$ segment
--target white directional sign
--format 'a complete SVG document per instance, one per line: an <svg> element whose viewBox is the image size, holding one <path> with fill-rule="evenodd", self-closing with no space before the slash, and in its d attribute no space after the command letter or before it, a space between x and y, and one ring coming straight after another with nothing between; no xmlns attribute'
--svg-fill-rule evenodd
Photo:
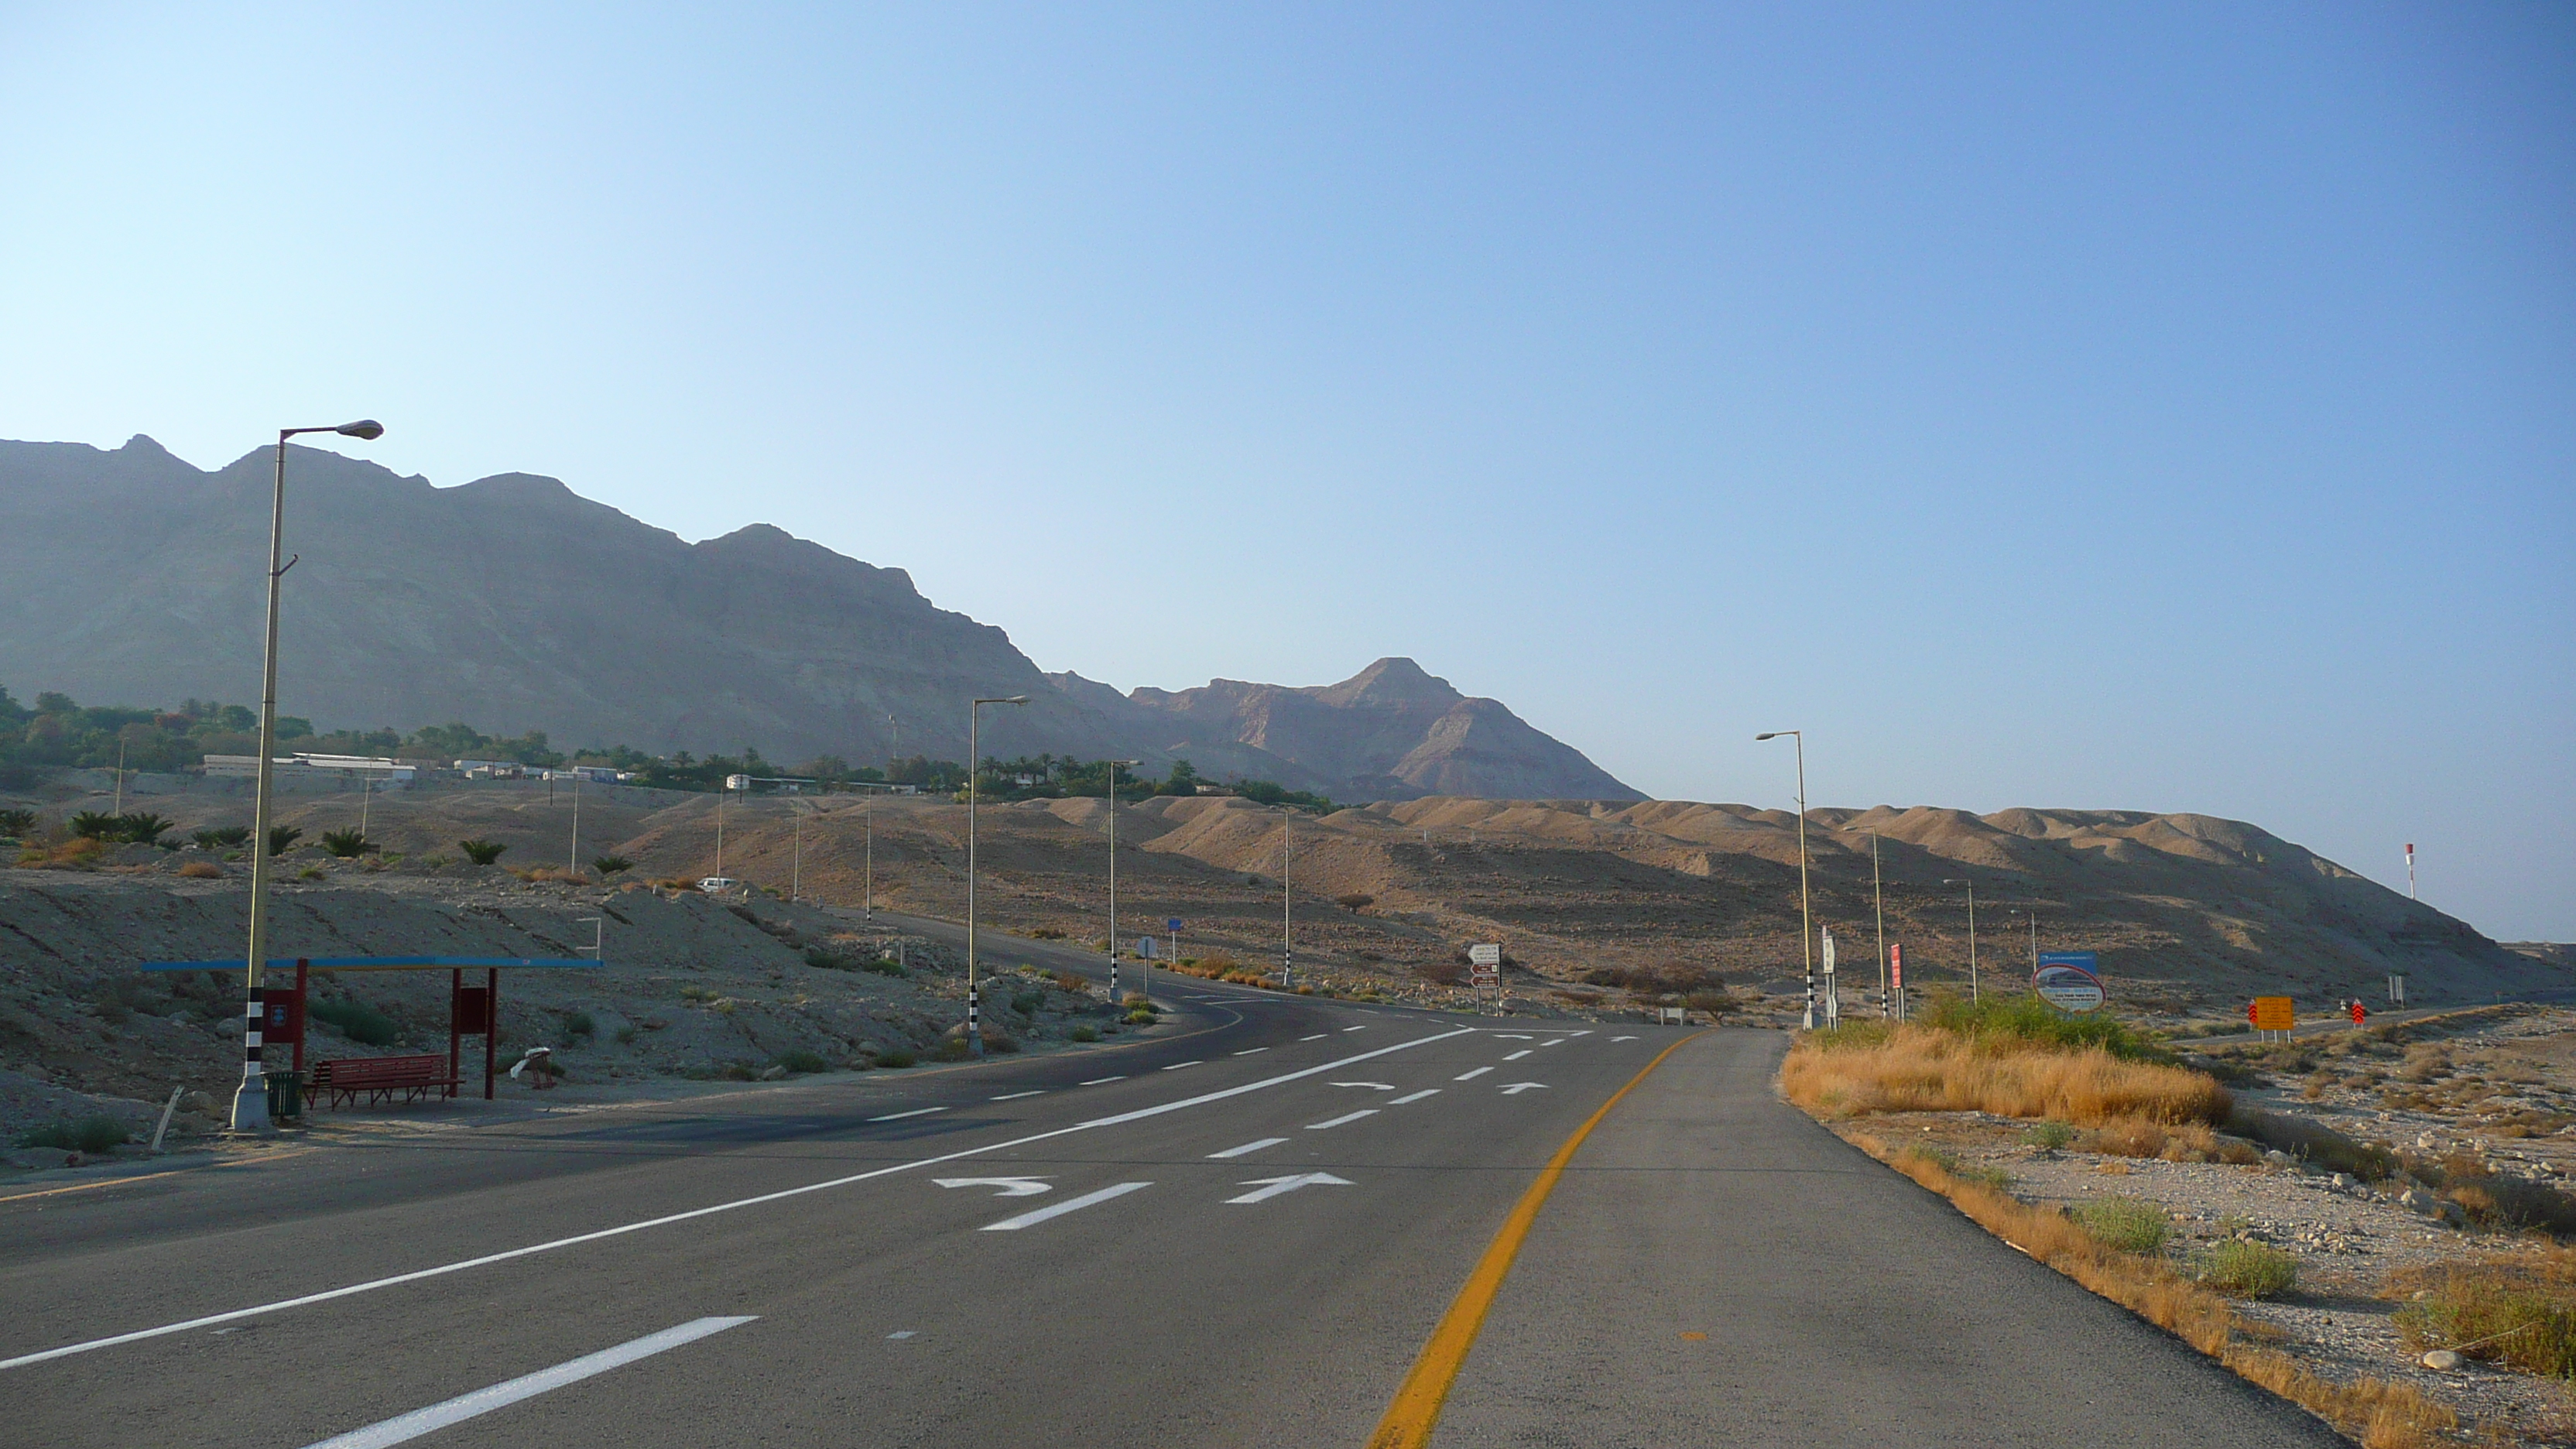
<svg viewBox="0 0 2576 1449"><path fill-rule="evenodd" d="M1257 1203L1311 1185L1356 1185L1347 1180L1322 1171L1265 1179L1249 1180L1239 1185L1258 1187L1257 1191L1225 1200L1230 1204L1244 1204Z"/></svg>
<svg viewBox="0 0 2576 1449"><path fill-rule="evenodd" d="M1520 1082L1506 1085L1501 1088L1503 1094L1514 1095L1533 1089L1545 1090L1547 1085L1534 1082Z"/></svg>
<svg viewBox="0 0 2576 1449"><path fill-rule="evenodd" d="M1502 950L1498 943L1477 943L1469 947L1470 964L1481 967L1498 967L1501 963Z"/></svg>
<svg viewBox="0 0 2576 1449"><path fill-rule="evenodd" d="M1051 1190L1051 1185L1040 1179L1017 1177L934 1178L935 1185L948 1189L977 1186L988 1186L1000 1189L994 1195L998 1197L1021 1197L1037 1195Z"/></svg>

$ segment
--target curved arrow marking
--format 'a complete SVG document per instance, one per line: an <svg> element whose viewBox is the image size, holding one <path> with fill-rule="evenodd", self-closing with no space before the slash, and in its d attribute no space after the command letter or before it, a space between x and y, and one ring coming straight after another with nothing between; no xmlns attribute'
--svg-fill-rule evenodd
<svg viewBox="0 0 2576 1449"><path fill-rule="evenodd" d="M936 1185L946 1189L977 1186L988 1186L1000 1189L993 1195L999 1197L1023 1197L1041 1194L1052 1189L1043 1179L1026 1177L965 1177L933 1179Z"/></svg>

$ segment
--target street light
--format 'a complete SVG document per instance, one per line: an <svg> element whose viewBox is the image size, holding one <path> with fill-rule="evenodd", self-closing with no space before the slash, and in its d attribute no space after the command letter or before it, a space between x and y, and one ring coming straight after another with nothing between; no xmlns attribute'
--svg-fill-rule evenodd
<svg viewBox="0 0 2576 1449"><path fill-rule="evenodd" d="M1805 967L1805 1006L1803 1024L1807 1030L1816 1026L1816 994L1813 960L1813 934L1808 878L1808 859L1805 834L1806 804L1803 779L1803 734L1798 729L1760 733L1755 737L1758 743L1784 736L1793 737L1797 752L1798 834L1802 924L1802 955Z"/></svg>
<svg viewBox="0 0 2576 1449"><path fill-rule="evenodd" d="M980 752L978 731L981 707L987 704L1027 705L1029 695L973 699L970 704L969 795L969 850L967 942L967 1034L972 1054L983 1056L977 983L977 811Z"/></svg>
<svg viewBox="0 0 2576 1449"><path fill-rule="evenodd" d="M263 691L256 777L247 956L244 1076L233 1105L232 1129L255 1133L271 1128L264 1075L262 1036L265 1018L262 973L267 947L266 896L271 871L269 845L272 817L273 757L275 745L279 623L282 576L294 561L282 558L282 527L287 439L300 434L326 432L367 441L380 437L385 429L375 420L360 420L335 426L280 429L275 457L271 537L267 582Z"/></svg>
<svg viewBox="0 0 2576 1449"><path fill-rule="evenodd" d="M1142 761L1113 759L1108 762L1109 913L1108 954L1110 999L1113 1005L1118 1001L1118 958L1116 841L1116 827L1118 816L1116 785L1117 774L1121 767L1133 768Z"/></svg>
<svg viewBox="0 0 2576 1449"><path fill-rule="evenodd" d="M1971 958L1971 990L1972 1004L1979 999L1974 890L1972 879L1956 878L1944 878L1942 883L1946 885L1960 885L1966 887L1967 909Z"/></svg>

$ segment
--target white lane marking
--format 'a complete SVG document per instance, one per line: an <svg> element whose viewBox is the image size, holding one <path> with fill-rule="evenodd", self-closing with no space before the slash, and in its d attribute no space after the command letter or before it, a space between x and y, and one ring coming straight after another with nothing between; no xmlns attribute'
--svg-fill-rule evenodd
<svg viewBox="0 0 2576 1449"><path fill-rule="evenodd" d="M1396 1091L1395 1085L1368 1081L1337 1081L1327 1084L1337 1088L1349 1087L1366 1088L1383 1091Z"/></svg>
<svg viewBox="0 0 2576 1449"><path fill-rule="evenodd" d="M1542 1090L1547 1089L1545 1084L1533 1082L1521 1082L1504 1086L1501 1090L1504 1095L1516 1095L1528 1090L1537 1089Z"/></svg>
<svg viewBox="0 0 2576 1449"><path fill-rule="evenodd" d="M1207 1155L1212 1159L1230 1159L1240 1157L1284 1142L1289 1139L1277 1137L1269 1137L1213 1153Z"/></svg>
<svg viewBox="0 0 2576 1449"><path fill-rule="evenodd" d="M1098 1085L1125 1079L1124 1074L1080 1082L1078 1085L1083 1086Z"/></svg>
<svg viewBox="0 0 2576 1449"><path fill-rule="evenodd" d="M1568 1038L1558 1038L1539 1043L1541 1047L1550 1047L1564 1043Z"/></svg>
<svg viewBox="0 0 2576 1449"><path fill-rule="evenodd" d="M1493 1067L1487 1066L1473 1069L1454 1078L1454 1081L1468 1081L1492 1071Z"/></svg>
<svg viewBox="0 0 2576 1449"><path fill-rule="evenodd" d="M1358 1120L1371 1115L1376 1115L1378 1109L1362 1109L1321 1122L1307 1125L1306 1130L1324 1130Z"/></svg>
<svg viewBox="0 0 2576 1449"><path fill-rule="evenodd" d="M1438 1094L1441 1089L1434 1088L1421 1090L1392 1100L1389 1105L1401 1105L1421 1100L1430 1096Z"/></svg>
<svg viewBox="0 0 2576 1449"><path fill-rule="evenodd" d="M307 1449L379 1449L398 1444L754 1320L754 1316L704 1317L620 1345L475 1391L315 1443Z"/></svg>
<svg viewBox="0 0 2576 1449"><path fill-rule="evenodd" d="M1532 1054L1531 1049L1521 1049L1508 1054L1503 1060L1507 1062L1521 1059Z"/></svg>
<svg viewBox="0 0 2576 1449"><path fill-rule="evenodd" d="M1494 1034L1493 1040L1520 1040L1527 1041L1535 1039L1531 1034Z"/></svg>
<svg viewBox="0 0 2576 1449"><path fill-rule="evenodd" d="M929 1107L868 1118L870 1123L893 1121L945 1111L946 1107Z"/></svg>
<svg viewBox="0 0 2576 1449"><path fill-rule="evenodd" d="M1014 1100L1044 1094L1044 1089L1035 1089L995 1096L988 1100L995 1102L1000 1102Z"/></svg>
<svg viewBox="0 0 2576 1449"><path fill-rule="evenodd" d="M1613 1044L1620 1042L1632 1041L1640 1039L1636 1036L1632 1035L1622 1035L1611 1038Z"/></svg>
<svg viewBox="0 0 2576 1449"><path fill-rule="evenodd" d="M1051 1190L1051 1185L1041 1178L1027 1177L966 1177L933 1179L934 1184L944 1189L974 1186L990 1186L1001 1189L992 1195L998 1197L1020 1197L1038 1195Z"/></svg>
<svg viewBox="0 0 2576 1449"><path fill-rule="evenodd" d="M1349 1026L1340 1030L1345 1032L1354 1032L1367 1029L1367 1024Z"/></svg>
<svg viewBox="0 0 2576 1449"><path fill-rule="evenodd" d="M915 1336L918 1331L910 1330L905 1330L890 1333L885 1337L890 1340L906 1340Z"/></svg>
<svg viewBox="0 0 2576 1449"><path fill-rule="evenodd" d="M1167 1065L1159 1070L1165 1071L1176 1070L1201 1064L1201 1060L1193 1060Z"/></svg>
<svg viewBox="0 0 2576 1449"><path fill-rule="evenodd" d="M1311 1185L1356 1185L1347 1180L1322 1171L1267 1179L1249 1180L1238 1185L1258 1187L1258 1191L1224 1200L1229 1204L1246 1204L1257 1203Z"/></svg>
<svg viewBox="0 0 2576 1449"><path fill-rule="evenodd" d="M1569 1031L1567 1035L1571 1037L1578 1037L1594 1033L1589 1029Z"/></svg>
<svg viewBox="0 0 2576 1449"><path fill-rule="evenodd" d="M0 1371L360 1294L823 1191L912 1170L1021 1147L1075 1133L1122 1125L1263 1090L1469 1033L1464 1029L1398 1043L1263 1079L1050 1130L675 1213L601 1229L280 1300L2 1359Z"/></svg>
<svg viewBox="0 0 2576 1449"><path fill-rule="evenodd" d="M1151 1182L1129 1182L1117 1184L986 1226L982 1231L1015 1231L1151 1186Z"/></svg>
<svg viewBox="0 0 2576 1449"><path fill-rule="evenodd" d="M1329 1033L1320 1033L1300 1038L1300 1042L1307 1042L1324 1039Z"/></svg>
<svg viewBox="0 0 2576 1449"><path fill-rule="evenodd" d="M1266 1051L1271 1048L1264 1046L1238 1051L1232 1054L1237 1056L1253 1054Z"/></svg>

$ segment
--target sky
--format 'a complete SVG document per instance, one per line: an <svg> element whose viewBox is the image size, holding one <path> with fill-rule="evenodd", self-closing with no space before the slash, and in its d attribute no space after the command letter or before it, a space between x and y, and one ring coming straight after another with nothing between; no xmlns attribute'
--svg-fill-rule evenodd
<svg viewBox="0 0 2576 1449"><path fill-rule="evenodd" d="M1654 796L1792 805L1793 759L1757 730L1805 729L1810 803L2188 810L2248 820L2401 889L2412 840L2426 898L2501 939L2576 939L2576 10L2543 4L1570 6L129 6L0 2L0 436L116 445L138 431L211 468L291 426L378 416L386 437L343 449L445 484L536 471L693 540L763 521L912 576L931 600L1003 627L1036 662L1117 684L1328 683L1392 654L1496 699Z"/></svg>

